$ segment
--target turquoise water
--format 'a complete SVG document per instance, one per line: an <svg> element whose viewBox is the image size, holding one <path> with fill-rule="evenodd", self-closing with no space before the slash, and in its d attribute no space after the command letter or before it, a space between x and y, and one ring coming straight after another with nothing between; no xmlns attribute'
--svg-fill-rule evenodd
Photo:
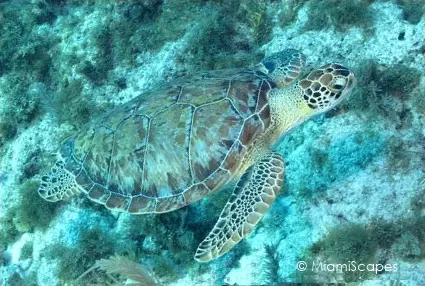
<svg viewBox="0 0 425 286"><path fill-rule="evenodd" d="M351 283L357 285L424 285L425 253L424 195L425 185L424 118L424 3L420 1L318 1L180 1L103 2L53 1L0 1L0 231L1 285L130 285L130 279L144 285L273 285L288 283ZM245 197L242 190L232 209L252 211L265 214L249 234L224 254L206 263L195 260L198 247L214 227L233 192L245 186L253 186ZM273 171L284 180L277 183L279 193L267 209L254 204L249 195L266 190L264 180L257 184L253 178L260 158L243 153L254 150L272 151L284 160L284 173L278 165ZM307 85L315 81L308 74L329 63L339 63L355 75L355 87L342 67L334 68L332 82L316 78L323 88L323 109L304 97ZM204 187L188 192L190 186L199 182L216 184L208 180L222 162L239 166L216 177L229 182L209 192ZM174 195L178 198L165 207L153 207L133 198L168 198ZM234 160L228 160L228 151L237 138L248 147L233 150ZM66 163L65 169L45 177L58 159ZM43 183L53 187L48 194L39 190ZM232 223L253 221L241 211L242 217ZM132 208L137 212L165 212L144 214L128 214ZM95 193L94 183L105 194ZM265 130L278 130L273 136ZM255 112L260 119L250 119Z"/></svg>

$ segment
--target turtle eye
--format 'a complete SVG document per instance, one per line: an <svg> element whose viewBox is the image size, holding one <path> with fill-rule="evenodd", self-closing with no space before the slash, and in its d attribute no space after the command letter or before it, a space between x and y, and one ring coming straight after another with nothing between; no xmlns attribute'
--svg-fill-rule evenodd
<svg viewBox="0 0 425 286"><path fill-rule="evenodd" d="M264 62L263 64L266 69L267 69L269 73L272 73L276 68L276 67L275 63L271 62Z"/></svg>
<svg viewBox="0 0 425 286"><path fill-rule="evenodd" d="M342 91L342 89L345 87L346 83L346 79L344 78L339 77L335 78L335 79L332 84L332 89L337 92Z"/></svg>
<svg viewBox="0 0 425 286"><path fill-rule="evenodd" d="M333 89L337 90L341 90L343 87L342 85L336 84L334 86L333 84Z"/></svg>

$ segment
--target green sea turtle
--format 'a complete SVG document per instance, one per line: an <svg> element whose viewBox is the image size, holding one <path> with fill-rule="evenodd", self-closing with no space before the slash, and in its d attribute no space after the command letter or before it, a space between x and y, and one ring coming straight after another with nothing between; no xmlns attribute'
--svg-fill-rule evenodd
<svg viewBox="0 0 425 286"><path fill-rule="evenodd" d="M276 143L287 132L313 116L331 109L347 96L355 84L355 77L348 69L339 64L328 64L301 77L302 68L305 64L305 56L296 50L288 49L272 55L253 68L211 71L178 79L157 90L139 96L95 120L64 141L58 153L58 160L49 174L42 177L39 192L40 196L49 201L58 201L82 192L92 200L112 209L132 214L163 213L181 208L200 199L230 183L238 182L213 229L199 246L194 257L197 261L206 262L224 254L252 231L276 197L282 187L284 174L284 162L282 156L273 150Z"/></svg>

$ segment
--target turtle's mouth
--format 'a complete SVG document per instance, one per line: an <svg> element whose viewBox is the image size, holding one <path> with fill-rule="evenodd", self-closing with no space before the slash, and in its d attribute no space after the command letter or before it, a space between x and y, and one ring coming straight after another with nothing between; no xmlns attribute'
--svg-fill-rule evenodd
<svg viewBox="0 0 425 286"><path fill-rule="evenodd" d="M346 91L347 89L349 94L353 88L357 85L357 78L355 76L351 71L349 76L347 85L346 89Z"/></svg>
<svg viewBox="0 0 425 286"><path fill-rule="evenodd" d="M346 86L345 87L343 91L342 89L340 100L341 101L344 99L348 99L351 97L353 88L357 85L357 79L353 73L351 71L346 82Z"/></svg>

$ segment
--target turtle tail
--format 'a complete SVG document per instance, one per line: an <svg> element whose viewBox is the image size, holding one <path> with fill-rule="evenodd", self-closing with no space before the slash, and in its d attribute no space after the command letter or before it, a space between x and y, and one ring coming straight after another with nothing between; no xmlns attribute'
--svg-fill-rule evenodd
<svg viewBox="0 0 425 286"><path fill-rule="evenodd" d="M40 185L38 191L39 195L46 200L52 202L56 202L72 196L80 192L75 182L75 177L64 168L64 162L60 160L56 162L52 168L50 173L46 175L42 176Z"/></svg>

